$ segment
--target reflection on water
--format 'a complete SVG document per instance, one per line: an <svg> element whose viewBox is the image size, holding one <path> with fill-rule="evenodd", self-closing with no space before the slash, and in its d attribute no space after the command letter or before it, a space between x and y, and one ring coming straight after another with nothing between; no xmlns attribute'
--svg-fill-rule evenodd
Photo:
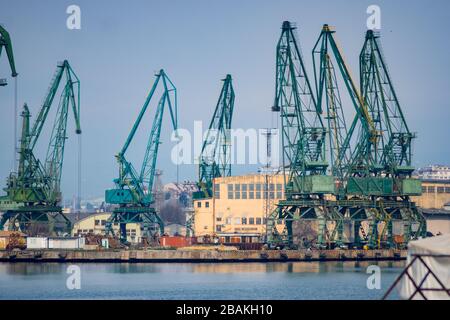
<svg viewBox="0 0 450 320"><path fill-rule="evenodd" d="M82 290L68 290L65 285L68 275L66 271L69 264L55 263L0 263L0 299L166 299L376 299L380 298L404 267L404 261L391 261L365 262L305 262L241 263L97 263L80 264ZM378 265L382 272L382 290L367 290L366 283L368 276L366 270L369 265Z"/></svg>
<svg viewBox="0 0 450 320"><path fill-rule="evenodd" d="M301 273L314 273L337 272L345 272L349 271L354 272L365 272L369 265L377 265L381 268L400 268L404 267L404 261L386 261L372 262L364 261L362 262L297 262L275 263L240 263L206 264L192 264L190 269L192 272L209 273L229 273L252 272L261 272L265 273L276 272Z"/></svg>

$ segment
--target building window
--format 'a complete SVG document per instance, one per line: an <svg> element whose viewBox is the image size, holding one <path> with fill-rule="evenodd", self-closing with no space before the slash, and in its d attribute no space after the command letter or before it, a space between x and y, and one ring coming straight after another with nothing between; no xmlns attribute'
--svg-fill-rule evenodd
<svg viewBox="0 0 450 320"><path fill-rule="evenodd" d="M422 187L422 193L426 193L427 191L427 187L423 186Z"/></svg>
<svg viewBox="0 0 450 320"><path fill-rule="evenodd" d="M282 197L282 184L276 184L277 199L281 199Z"/></svg>
<svg viewBox="0 0 450 320"><path fill-rule="evenodd" d="M444 192L449 193L450 193L450 187L445 187L445 189L446 191Z"/></svg>
<svg viewBox="0 0 450 320"><path fill-rule="evenodd" d="M428 193L434 193L435 191L435 187L433 186L429 186L428 189Z"/></svg>
<svg viewBox="0 0 450 320"><path fill-rule="evenodd" d="M262 219L259 217L256 218L256 223L257 225L261 225Z"/></svg>
<svg viewBox="0 0 450 320"><path fill-rule="evenodd" d="M95 220L95 226L99 226L100 224L100 220Z"/></svg>
<svg viewBox="0 0 450 320"><path fill-rule="evenodd" d="M246 225L247 223L247 219L248 218L244 217L242 219L242 225Z"/></svg>
<svg viewBox="0 0 450 320"><path fill-rule="evenodd" d="M241 222L241 218L239 217L235 217L234 222L235 225L239 225Z"/></svg>
<svg viewBox="0 0 450 320"><path fill-rule="evenodd" d="M255 196L257 196L254 198L258 199L261 199L261 185L262 184L258 183L256 185L256 192Z"/></svg>
<svg viewBox="0 0 450 320"><path fill-rule="evenodd" d="M197 207L200 208L201 208L201 203L199 200L197 203Z"/></svg>
<svg viewBox="0 0 450 320"><path fill-rule="evenodd" d="M235 187L235 199L240 199L240 184L235 184L234 189Z"/></svg>
<svg viewBox="0 0 450 320"><path fill-rule="evenodd" d="M445 187L437 187L437 193L445 193Z"/></svg>
<svg viewBox="0 0 450 320"><path fill-rule="evenodd" d="M217 222L221 222L222 220L222 218L221 217L217 217L216 220Z"/></svg>
<svg viewBox="0 0 450 320"><path fill-rule="evenodd" d="M232 223L232 221L230 217L226 218L226 223L227 225L231 225Z"/></svg>
<svg viewBox="0 0 450 320"><path fill-rule="evenodd" d="M247 199L247 184L242 184L242 199Z"/></svg>
<svg viewBox="0 0 450 320"><path fill-rule="evenodd" d="M106 220L101 220L101 225L104 226L106 225Z"/></svg>
<svg viewBox="0 0 450 320"><path fill-rule="evenodd" d="M254 199L254 184L249 184L249 199Z"/></svg>
<svg viewBox="0 0 450 320"><path fill-rule="evenodd" d="M249 217L249 223L250 225L254 225L255 224L255 220L252 216L250 219Z"/></svg>
<svg viewBox="0 0 450 320"><path fill-rule="evenodd" d="M222 230L222 226L220 225L216 225L216 230L217 232L221 232Z"/></svg>
<svg viewBox="0 0 450 320"><path fill-rule="evenodd" d="M214 184L214 196L216 199L220 199L220 185L218 184Z"/></svg>
<svg viewBox="0 0 450 320"><path fill-rule="evenodd" d="M205 208L209 208L209 201L206 201L205 204Z"/></svg>
<svg viewBox="0 0 450 320"><path fill-rule="evenodd" d="M227 185L228 191L228 199L233 199L233 184L229 184Z"/></svg>

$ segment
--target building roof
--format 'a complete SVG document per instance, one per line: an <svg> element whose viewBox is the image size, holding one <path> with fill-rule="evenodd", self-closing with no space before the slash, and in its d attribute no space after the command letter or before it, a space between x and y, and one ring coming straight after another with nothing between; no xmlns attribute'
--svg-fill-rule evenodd
<svg viewBox="0 0 450 320"><path fill-rule="evenodd" d="M185 192L189 193L192 192L197 191L197 185L195 182L185 181L187 182L179 183L173 182L165 184L164 187L164 191L166 191Z"/></svg>
<svg viewBox="0 0 450 320"><path fill-rule="evenodd" d="M442 209L421 209L421 210L425 217L435 217L439 216L444 217L444 216L450 218L450 210Z"/></svg>
<svg viewBox="0 0 450 320"><path fill-rule="evenodd" d="M450 180L446 179L436 179L420 178L419 176L419 179L423 182L428 183L445 184L450 184Z"/></svg>
<svg viewBox="0 0 450 320"><path fill-rule="evenodd" d="M66 214L66 216L74 225L74 223L78 223L80 222L96 216L98 215L111 214L110 212L98 212L94 213L79 213L81 214L76 213ZM78 220L78 216L79 214L79 218Z"/></svg>

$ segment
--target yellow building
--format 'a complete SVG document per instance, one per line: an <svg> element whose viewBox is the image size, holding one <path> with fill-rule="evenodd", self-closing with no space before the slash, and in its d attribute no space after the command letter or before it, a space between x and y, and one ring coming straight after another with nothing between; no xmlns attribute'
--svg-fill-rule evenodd
<svg viewBox="0 0 450 320"><path fill-rule="evenodd" d="M427 231L431 232L433 235L442 234L450 234L450 212L448 205L450 202L450 180L422 180L422 195L418 197L414 197L413 199L422 210L427 222Z"/></svg>
<svg viewBox="0 0 450 320"><path fill-rule="evenodd" d="M283 175L279 174L253 174L249 175L216 178L214 181L213 198L194 200L194 222L193 227L195 236L215 235L219 237L222 242L259 242L266 232L265 228L267 216L274 210L275 206L284 196L284 182Z"/></svg>
<svg viewBox="0 0 450 320"><path fill-rule="evenodd" d="M75 222L72 231L72 236L85 235L89 233L92 234L100 234L105 235L105 230L106 222L111 214L109 213L98 213L94 214ZM133 243L137 243L141 242L141 229L139 224L131 223L126 225L127 241ZM119 234L119 227L118 223L114 223L113 228L115 234Z"/></svg>
<svg viewBox="0 0 450 320"><path fill-rule="evenodd" d="M219 237L221 242L258 242L265 236L265 228L266 218L274 209L279 200L284 198L284 180L282 174L251 174L249 175L215 178L214 183L214 197L206 199L194 200L194 218L193 228L195 236L215 235ZM412 199L420 207L424 209L429 231L433 232L437 230L442 233L448 232L450 220L450 213L443 207L450 202L450 181L422 181L423 194ZM440 209L440 215L435 214L431 216L425 209ZM279 225L280 231L283 225Z"/></svg>
<svg viewBox="0 0 450 320"><path fill-rule="evenodd" d="M446 180L435 180L431 181L423 180L422 183L422 195L418 197L413 197L413 201L422 208L429 209L443 209L445 205L450 201L450 181Z"/></svg>

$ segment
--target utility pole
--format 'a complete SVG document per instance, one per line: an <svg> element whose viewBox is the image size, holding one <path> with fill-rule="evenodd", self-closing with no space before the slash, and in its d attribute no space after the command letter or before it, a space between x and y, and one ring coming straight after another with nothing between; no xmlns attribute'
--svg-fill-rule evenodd
<svg viewBox="0 0 450 320"><path fill-rule="evenodd" d="M264 181L265 181L263 191L263 200L264 202L263 209L265 221L265 236L267 240L268 233L267 235L268 230L267 225L268 218L271 212L273 204L273 200L270 196L270 192L269 188L273 183L272 174L270 171L272 168L271 148L272 142L272 136L276 134L272 128L266 128L261 134L266 137L266 163L264 169L264 176L265 174Z"/></svg>
<svg viewBox="0 0 450 320"><path fill-rule="evenodd" d="M78 135L78 168L77 187L77 199L76 204L77 208L77 220L80 220L81 202L81 185L82 175L81 170L82 170L81 166L82 158L82 140L81 135Z"/></svg>
<svg viewBox="0 0 450 320"><path fill-rule="evenodd" d="M17 153L17 145L18 141L17 136L17 129L18 109L18 90L17 77L15 77L14 99L14 141L13 160L13 171L16 172L17 170L17 163L16 159Z"/></svg>

